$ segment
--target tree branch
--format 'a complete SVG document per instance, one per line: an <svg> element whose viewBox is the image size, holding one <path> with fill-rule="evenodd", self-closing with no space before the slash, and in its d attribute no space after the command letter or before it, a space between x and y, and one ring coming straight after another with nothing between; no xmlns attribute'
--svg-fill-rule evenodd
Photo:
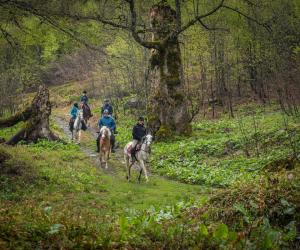
<svg viewBox="0 0 300 250"><path fill-rule="evenodd" d="M253 22L259 25L264 27L268 32L271 32L272 31L270 26L268 24L264 23L261 22L252 17L249 16L239 10L240 9L235 8L225 5L221 6L226 9L228 9L239 14L240 15Z"/></svg>
<svg viewBox="0 0 300 250"><path fill-rule="evenodd" d="M175 0L176 8L176 27L177 25L176 29L179 30L181 29L181 3L180 1L182 0Z"/></svg>
<svg viewBox="0 0 300 250"><path fill-rule="evenodd" d="M204 14L197 16L192 20L190 21L180 29L172 35L178 35L200 20L206 17L211 15L216 12L221 8L223 7L223 4L225 0L221 0L220 2L215 8L208 12Z"/></svg>
<svg viewBox="0 0 300 250"><path fill-rule="evenodd" d="M197 21L200 22L198 23L206 29L206 30L213 31L224 31L228 32L231 30L224 28L214 28L208 27L201 19Z"/></svg>
<svg viewBox="0 0 300 250"><path fill-rule="evenodd" d="M155 42L145 41L140 38L137 31L136 30L137 23L136 19L137 15L136 14L134 0L123 0L126 1L129 5L129 6L131 17L131 24L130 28L132 35L136 42L145 47L149 49L155 49L160 50L161 46L162 45L158 42Z"/></svg>
<svg viewBox="0 0 300 250"><path fill-rule="evenodd" d="M29 107L24 110L24 111L16 113L16 114L10 117L6 118L4 118L0 119L0 128L4 128L13 126L18 123L22 121L24 121L28 119L32 114L32 109L33 108Z"/></svg>
<svg viewBox="0 0 300 250"><path fill-rule="evenodd" d="M6 30L0 25L0 31L2 34L2 35L4 38L8 43L12 49L16 49L14 48L19 46L18 42L16 42L14 37Z"/></svg>

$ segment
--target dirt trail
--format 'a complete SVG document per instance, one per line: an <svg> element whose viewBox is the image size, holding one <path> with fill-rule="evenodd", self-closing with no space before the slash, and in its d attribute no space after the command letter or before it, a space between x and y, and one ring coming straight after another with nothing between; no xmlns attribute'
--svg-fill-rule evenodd
<svg viewBox="0 0 300 250"><path fill-rule="evenodd" d="M100 164L99 154L93 149L87 146L80 145L81 150L89 157L91 158L97 167L98 170L102 170L104 172L108 174L115 175L117 174L117 170L115 165L114 162L110 161L109 164L109 168L107 169L101 167ZM61 117L55 116L54 118L59 127L63 130L64 134L71 140L72 136L70 129L69 131L69 126L67 122ZM97 137L97 133L95 129L91 127L89 127L84 133L90 133L92 139ZM121 161L122 157L122 153L120 149L117 149L114 158L115 158Z"/></svg>

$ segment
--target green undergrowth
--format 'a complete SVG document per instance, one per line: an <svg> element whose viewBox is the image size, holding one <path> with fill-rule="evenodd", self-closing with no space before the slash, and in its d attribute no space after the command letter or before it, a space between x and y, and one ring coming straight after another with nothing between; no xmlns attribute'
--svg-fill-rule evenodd
<svg viewBox="0 0 300 250"><path fill-rule="evenodd" d="M153 147L152 167L157 173L186 183L201 184L218 187L228 186L238 182L251 181L258 179L262 169L271 162L292 155L299 154L300 144L300 117L287 117L279 112L274 111L268 113L258 112L254 114L247 114L243 113L238 117L234 119L223 118L219 120L210 120L196 121L193 125L194 131L192 137L179 137L169 141L155 143Z"/></svg>
<svg viewBox="0 0 300 250"><path fill-rule="evenodd" d="M5 139L6 140L10 139L13 135L14 135L22 128L23 124L23 122L21 122L16 125L15 126L6 128L0 129L0 137Z"/></svg>
<svg viewBox="0 0 300 250"><path fill-rule="evenodd" d="M107 175L95 167L91 159L82 153L78 145L60 142L50 142L42 140L35 144L20 145L16 147L0 146L0 172L0 248L23 249L74 248L72 247L86 248L114 246L115 242L119 244L124 244L123 239L122 218L134 217L138 214L144 214L149 212L158 213L165 207L173 206L206 196L209 190L162 179L163 178L151 177L150 183L137 183L135 179L137 175L133 174L133 182L128 183L125 178L125 170L120 168L115 176ZM142 232L134 232L140 236L142 242Z"/></svg>
<svg viewBox="0 0 300 250"><path fill-rule="evenodd" d="M236 119L221 118L217 120L202 120L193 122L193 134L189 137L177 137L164 142L153 142L150 170L165 177L159 177L151 174L149 183L136 181L137 173L133 171L133 181L129 184L125 179L125 170L122 162L122 148L131 138L131 131L136 119L140 114L132 115L118 114L117 127L118 133L116 137L120 147L110 161L111 173L99 169L93 158L95 143L92 133L83 132L81 146L71 143L53 117L51 124L52 130L62 138L62 142L50 142L42 140L35 144L19 145L15 147L0 146L0 249L255 249L296 249L299 245L299 215L300 209L299 164L298 157L300 136L299 117L286 117L272 107L268 111L254 105L243 108L236 112ZM67 87L57 86L52 91L55 99L64 99L54 111L55 116L68 120L68 106L81 95L84 85L77 89L71 82ZM94 116L92 125L94 128L99 116L100 99L91 99ZM18 127L10 129L0 129L0 136L7 138L14 134Z"/></svg>

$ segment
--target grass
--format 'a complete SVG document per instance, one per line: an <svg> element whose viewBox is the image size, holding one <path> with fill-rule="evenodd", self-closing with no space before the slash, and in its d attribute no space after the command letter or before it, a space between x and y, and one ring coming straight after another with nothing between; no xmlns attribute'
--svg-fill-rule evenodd
<svg viewBox="0 0 300 250"><path fill-rule="evenodd" d="M149 183L126 182L120 151L110 161L112 172L106 172L99 169L92 158L81 150L80 146L72 144L56 122L55 116L68 121L70 105L79 95L84 86L75 90L73 82L65 86L56 86L51 92L55 98L63 98L63 105L54 109L50 127L66 142L50 142L42 140L36 144L20 145L14 147L0 146L0 249L155 249L296 249L299 242L299 214L300 194L299 163L295 158L294 151L299 152L300 130L298 117L286 117L273 107L268 110L263 110L253 105L251 109L243 107L236 113L238 117L234 119L223 117L217 120L207 120L195 121L193 125L193 133L191 137L178 137L168 141L154 143L151 164L152 175ZM117 139L121 148L131 139L131 129L135 120L133 116L119 114ZM83 133L81 145L89 154L95 150L95 138L89 133ZM100 101L91 99L93 114L92 125L95 129L99 113ZM0 129L0 137L9 138L19 128L17 126L10 129ZM138 176L134 172L133 181Z"/></svg>
<svg viewBox="0 0 300 250"><path fill-rule="evenodd" d="M62 231L64 236L71 239L59 241L54 246L67 246L80 244L68 234L72 227L80 227L83 233L90 237L95 233L100 234L103 227L109 230L112 222L116 223L119 217L128 215L136 211L142 211L150 208L159 209L165 206L173 205L181 201L188 201L204 195L208 191L194 186L181 184L153 176L149 184L128 183L124 178L125 173L120 169L116 176L107 175L95 168L91 159L81 152L78 146L71 144L53 143L45 141L41 141L35 145L18 146L14 148L1 147L2 154L8 154L10 159L5 164L14 175L8 174L1 175L1 186L0 197L1 201L0 212L0 237L7 247L15 248L20 245L24 248L36 247L43 241L48 247L52 247L51 238L61 238L57 235ZM11 169L17 167L27 169L20 172ZM31 173L29 178L27 173Z"/></svg>
<svg viewBox="0 0 300 250"><path fill-rule="evenodd" d="M153 151L152 165L157 173L168 176L174 179L188 183L203 184L211 186L227 186L240 181L245 182L254 180L259 178L262 169L271 162L294 153L295 149L299 154L300 144L300 117L286 117L279 112L275 111L267 113L259 113L254 115L244 115L235 119L224 118L218 121L208 120L193 123L194 131L192 136L188 138L184 137L179 137L175 140L164 142L159 142L155 144ZM257 127L256 132L253 126L254 120ZM285 125L286 119L289 119Z"/></svg>

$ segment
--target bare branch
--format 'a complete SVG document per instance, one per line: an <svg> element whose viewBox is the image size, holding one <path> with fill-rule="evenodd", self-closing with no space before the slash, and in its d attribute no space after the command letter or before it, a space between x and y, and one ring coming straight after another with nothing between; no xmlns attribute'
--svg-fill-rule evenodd
<svg viewBox="0 0 300 250"><path fill-rule="evenodd" d="M216 12L221 8L223 7L223 4L225 0L221 0L220 2L215 8L208 12L204 14L197 16L192 20L190 21L174 34L172 35L178 35L187 29L191 26L198 22L200 20L206 17L211 15Z"/></svg>
<svg viewBox="0 0 300 250"><path fill-rule="evenodd" d="M16 42L16 39L5 29L0 25L0 31L2 35L3 38L4 36L4 38L10 46L10 47L14 49L14 48L19 46L18 42Z"/></svg>
<svg viewBox="0 0 300 250"><path fill-rule="evenodd" d="M177 30L180 30L181 28L181 0L175 0L176 6L176 26Z"/></svg>
<svg viewBox="0 0 300 250"><path fill-rule="evenodd" d="M214 28L208 27L201 19L197 21L200 22L198 23L206 29L206 30L213 31L224 31L228 32L231 30L224 28Z"/></svg>
<svg viewBox="0 0 300 250"><path fill-rule="evenodd" d="M130 4L129 5L129 6L131 17L131 26L130 28L132 35L136 42L145 47L151 49L153 48L158 50L162 47L161 46L159 43L155 42L145 41L140 38L137 31L136 30L137 23L136 19L137 15L136 14L134 0L123 0L125 1Z"/></svg>
<svg viewBox="0 0 300 250"><path fill-rule="evenodd" d="M259 25L264 27L267 31L271 32L271 28L268 24L264 23L261 22L254 18L247 15L239 10L240 9L235 8L225 5L221 6L226 9L228 9L239 14L240 15L253 22Z"/></svg>

